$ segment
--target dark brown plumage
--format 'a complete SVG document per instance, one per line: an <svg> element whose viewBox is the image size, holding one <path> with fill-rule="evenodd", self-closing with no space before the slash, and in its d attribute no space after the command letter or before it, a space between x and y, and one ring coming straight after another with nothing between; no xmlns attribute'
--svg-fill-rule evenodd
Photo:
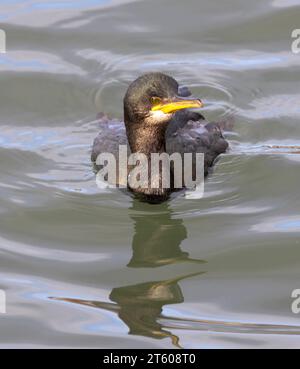
<svg viewBox="0 0 300 369"><path fill-rule="evenodd" d="M130 85L124 98L124 123L119 121L111 121L104 114L99 117L101 131L95 139L92 150L91 161L96 162L97 156L103 152L109 152L118 157L119 145L128 145L128 152L144 153L150 159L151 153L166 153L171 154L177 152L181 154L188 153L205 153L205 175L207 175L216 158L227 150L228 144L224 138L221 130L223 123L208 123L202 115L179 106L178 110L169 112L169 105L173 103L179 105L181 100L191 95L187 88L180 88L173 78L161 73L151 73L140 77ZM136 194L142 195L143 200L151 202L160 202L168 198L168 195L175 189L155 188L148 188L133 189ZM195 99L190 101L196 106L202 102ZM159 101L159 106L153 108L153 101ZM161 106L164 113L158 111Z"/></svg>

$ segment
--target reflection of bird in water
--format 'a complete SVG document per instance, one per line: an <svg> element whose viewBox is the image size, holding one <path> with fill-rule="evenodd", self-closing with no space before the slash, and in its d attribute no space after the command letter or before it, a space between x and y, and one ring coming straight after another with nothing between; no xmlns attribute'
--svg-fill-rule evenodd
<svg viewBox="0 0 300 369"><path fill-rule="evenodd" d="M111 303L69 298L56 298L54 299L107 310L117 313L119 317L129 328L129 334L145 336L159 339L170 337L174 345L179 347L179 338L166 330L162 324L157 321L161 316L164 305L177 304L184 302L184 296L178 283L182 280L188 278L202 274L204 272L196 272L165 280L142 283L114 288L109 295ZM135 223L135 233L132 244L133 250L133 255L128 265L130 267L153 267L180 262L186 262L203 263L203 260L192 259L188 257L188 253L181 251L180 246L182 241L186 238L187 234L186 229L183 223L182 219L173 219L171 211L167 203L154 206L134 200L131 210L131 217Z"/></svg>
<svg viewBox="0 0 300 369"><path fill-rule="evenodd" d="M182 219L172 217L172 211L167 203L163 203L154 207L150 205L134 200L130 217L134 222L135 232L132 243L133 254L128 266L131 267L157 267L163 265L189 261L197 263L203 263L203 260L190 258L188 253L181 250L180 245L187 237L187 232Z"/></svg>
<svg viewBox="0 0 300 369"><path fill-rule="evenodd" d="M167 280L143 283L113 289L110 295L111 303L99 301L77 299L73 298L55 298L51 297L51 299L61 301L102 309L116 313L129 328L129 334L143 336L158 339L170 338L173 345L177 347L181 348L179 336L173 334L171 330L179 331L186 329L192 331L203 331L244 334L254 333L255 334L300 335L300 330L298 326L294 325L259 324L242 322L186 318L162 315L162 310L165 305L178 304L183 302L184 298L180 287L178 283L183 280L191 277L201 275L202 271L197 273L190 274Z"/></svg>
<svg viewBox="0 0 300 369"><path fill-rule="evenodd" d="M100 153L113 153L116 159L119 154L119 145L129 144L131 152L145 154L150 169L151 163L151 154L158 153L180 153L182 158L184 153L201 153L205 154L204 165L205 175L218 156L226 151L228 144L223 137L221 130L227 126L226 122L218 123L208 123L201 114L189 111L188 108L201 108L204 104L198 99L187 98L190 94L188 89L180 88L176 80L162 73L150 73L140 77L130 85L124 98L124 123L111 121L104 116L100 117L101 131L94 141L91 158L94 163ZM136 188L131 187L131 190L141 198L149 202L160 202L167 199L171 191L175 191L174 182L171 188L164 188L161 184L155 188L149 185ZM157 180L161 182L163 173L159 172ZM119 178L119 183L124 183L124 179ZM195 161L193 169L195 172Z"/></svg>
<svg viewBox="0 0 300 369"><path fill-rule="evenodd" d="M203 274L203 272L190 274L167 280L143 283L139 284L116 288L113 289L109 297L115 303L69 298L51 298L51 299L73 303L111 311L117 313L119 317L129 328L129 334L144 336L158 339L169 338L175 346L180 347L179 341L179 337L164 329L163 325L158 322L162 312L163 306L173 304L183 303L184 299L181 289L178 282L184 279L198 275Z"/></svg>

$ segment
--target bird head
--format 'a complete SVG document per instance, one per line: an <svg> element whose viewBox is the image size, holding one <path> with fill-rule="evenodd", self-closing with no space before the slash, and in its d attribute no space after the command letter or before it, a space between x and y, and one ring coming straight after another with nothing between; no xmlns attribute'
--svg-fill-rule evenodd
<svg viewBox="0 0 300 369"><path fill-rule="evenodd" d="M200 108L204 106L200 99L191 99L186 97L180 96L180 90L177 81L171 77L162 73L150 73L142 76L132 82L128 89L124 98L124 113L126 126L132 124L143 124L147 126L160 125L164 125L169 122L174 114L180 110L190 108Z"/></svg>

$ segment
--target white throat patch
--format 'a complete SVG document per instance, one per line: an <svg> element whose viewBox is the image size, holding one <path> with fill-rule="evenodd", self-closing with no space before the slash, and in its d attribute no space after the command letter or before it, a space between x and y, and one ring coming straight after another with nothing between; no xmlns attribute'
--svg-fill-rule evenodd
<svg viewBox="0 0 300 369"><path fill-rule="evenodd" d="M159 110L155 111L150 111L150 115L148 119L149 121L154 123L157 122L166 122L170 120L172 115L171 113L164 113L163 111Z"/></svg>

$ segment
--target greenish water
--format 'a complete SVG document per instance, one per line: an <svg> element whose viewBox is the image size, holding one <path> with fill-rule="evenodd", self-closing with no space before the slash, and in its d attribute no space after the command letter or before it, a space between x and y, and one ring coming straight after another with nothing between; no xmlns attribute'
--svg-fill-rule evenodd
<svg viewBox="0 0 300 369"><path fill-rule="evenodd" d="M292 0L229 1L169 0L136 1L2 0L0 6L0 26L7 34L7 54L0 54L0 288L6 292L7 313L0 315L0 347L71 347L170 348L178 346L186 348L300 348L300 316L291 312L292 291L300 287L300 223L299 206L300 156L285 149L268 149L266 145L300 145L300 125L299 90L300 54L291 53L291 31L300 27L300 3ZM98 130L96 115L101 110L118 118L122 118L122 97L129 83L140 74L154 70L167 72L192 89L206 104L203 114L210 119L219 119L231 114L235 116L235 133L229 137L231 149L218 163L213 174L206 181L204 199L188 201L182 195L162 205L147 205L134 200L127 194L119 191L106 192L98 189L89 159L91 143Z"/></svg>

